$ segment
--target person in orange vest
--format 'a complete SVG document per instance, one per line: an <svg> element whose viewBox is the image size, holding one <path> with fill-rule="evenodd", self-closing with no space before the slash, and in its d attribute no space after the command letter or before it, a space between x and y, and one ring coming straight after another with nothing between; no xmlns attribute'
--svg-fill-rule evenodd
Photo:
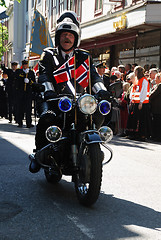
<svg viewBox="0 0 161 240"><path fill-rule="evenodd" d="M144 74L144 70L145 69L140 66L136 66L134 70L135 76L135 81L134 81L130 96L129 117L128 115L127 130L129 136L130 134L130 138L137 140L145 140L151 137L151 119L150 114L149 97L150 87L149 82L145 76Z"/></svg>

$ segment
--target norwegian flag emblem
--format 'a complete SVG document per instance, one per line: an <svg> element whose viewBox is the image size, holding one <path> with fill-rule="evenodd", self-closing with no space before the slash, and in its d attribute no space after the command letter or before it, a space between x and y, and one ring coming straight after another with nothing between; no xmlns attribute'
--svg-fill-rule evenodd
<svg viewBox="0 0 161 240"><path fill-rule="evenodd" d="M88 86L89 82L89 59L86 59L76 70L76 81L84 88Z"/></svg>
<svg viewBox="0 0 161 240"><path fill-rule="evenodd" d="M54 76L55 79L57 83L60 83L65 82L71 80L73 75L75 74L71 72L74 72L74 57L73 57L71 58L60 67L60 68L53 72Z"/></svg>
<svg viewBox="0 0 161 240"><path fill-rule="evenodd" d="M55 79L58 84L63 82L72 81L70 80L74 79L74 57L72 57L59 68L59 69L54 72L53 71L54 77ZM89 59L87 59L75 70L76 82L79 84L84 88L88 86L89 82Z"/></svg>

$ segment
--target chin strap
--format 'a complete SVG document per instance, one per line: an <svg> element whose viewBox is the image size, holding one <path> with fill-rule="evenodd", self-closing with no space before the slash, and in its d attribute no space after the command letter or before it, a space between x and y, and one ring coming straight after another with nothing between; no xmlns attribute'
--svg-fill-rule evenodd
<svg viewBox="0 0 161 240"><path fill-rule="evenodd" d="M73 46L67 50L65 49L61 46L60 47L61 50L65 52L66 52L70 51L74 49L74 43Z"/></svg>

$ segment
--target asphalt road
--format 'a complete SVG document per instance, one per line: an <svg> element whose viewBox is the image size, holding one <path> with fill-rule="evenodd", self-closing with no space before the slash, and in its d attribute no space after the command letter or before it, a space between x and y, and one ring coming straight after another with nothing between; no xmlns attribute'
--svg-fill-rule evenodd
<svg viewBox="0 0 161 240"><path fill-rule="evenodd" d="M0 240L88 240L92 239L99 240L114 240L118 239L135 240L161 240L161 144L152 142L144 143L129 140L122 138L114 137L109 145L113 150L114 153L112 161L104 167L103 174L103 181L100 196L96 204L89 208L84 207L79 204L76 197L73 184L70 177L63 177L59 184L54 185L47 183L42 170L38 174L33 174L28 171L29 160L27 154L31 153L34 146L34 142L35 126L32 130L24 128L20 129L14 124L9 125L7 120L0 119ZM105 156L108 157L108 153L105 149Z"/></svg>

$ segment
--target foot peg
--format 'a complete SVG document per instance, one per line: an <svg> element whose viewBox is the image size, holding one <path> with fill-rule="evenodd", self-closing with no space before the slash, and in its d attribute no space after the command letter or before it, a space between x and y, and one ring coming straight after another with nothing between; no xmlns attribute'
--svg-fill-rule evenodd
<svg viewBox="0 0 161 240"><path fill-rule="evenodd" d="M31 162L29 166L29 171L32 173L37 173L40 169L41 168L40 164L36 161L35 156L35 154L31 154L30 153L29 158Z"/></svg>
<svg viewBox="0 0 161 240"><path fill-rule="evenodd" d="M30 153L29 158L30 161L35 160L35 154L31 154Z"/></svg>

